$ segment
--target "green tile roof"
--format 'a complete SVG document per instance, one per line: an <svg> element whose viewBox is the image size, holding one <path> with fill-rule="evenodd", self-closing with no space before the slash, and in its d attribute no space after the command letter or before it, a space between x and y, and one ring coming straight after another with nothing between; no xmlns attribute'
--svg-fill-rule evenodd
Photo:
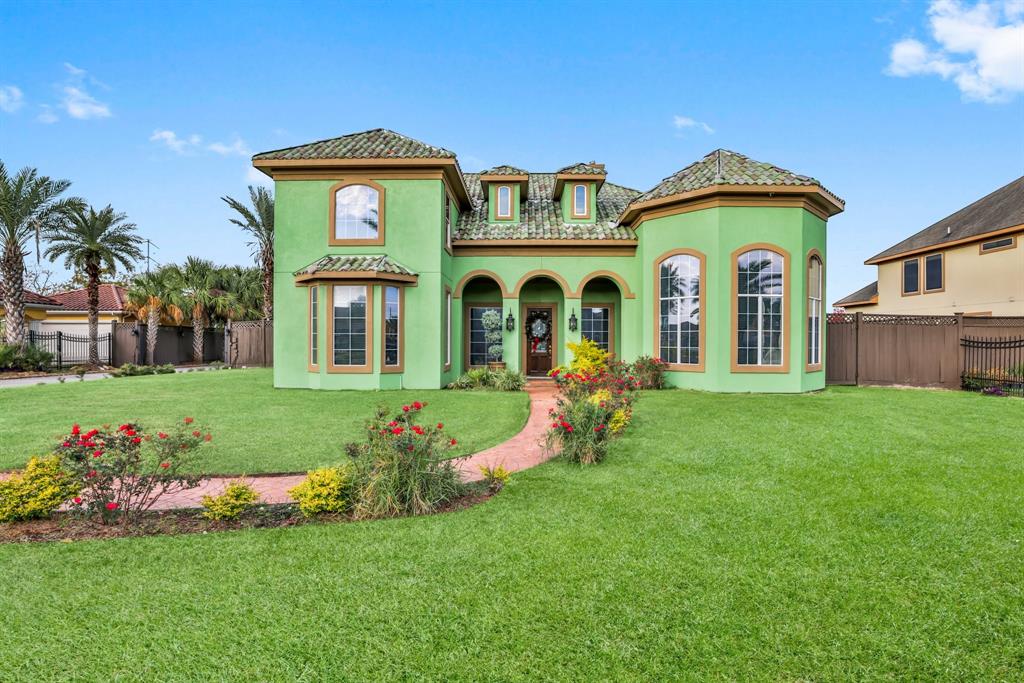
<svg viewBox="0 0 1024 683"><path fill-rule="evenodd" d="M595 175L606 176L607 173L603 165L595 162L580 162L557 170L555 174L568 174Z"/></svg>
<svg viewBox="0 0 1024 683"><path fill-rule="evenodd" d="M493 168L482 171L477 175L529 175L528 171L509 165L500 165Z"/></svg>
<svg viewBox="0 0 1024 683"><path fill-rule="evenodd" d="M272 151L263 152L255 155L253 160L297 160L320 159L388 159L455 158L455 154L448 150L430 145L386 129L380 128Z"/></svg>
<svg viewBox="0 0 1024 683"><path fill-rule="evenodd" d="M326 255L306 267L295 272L294 275L311 275L321 272L372 272L416 276L414 272L385 255Z"/></svg>
<svg viewBox="0 0 1024 683"><path fill-rule="evenodd" d="M499 240L510 239L533 240L539 239L604 240L635 240L636 236L630 228L618 225L617 218L630 202L640 192L612 183L604 183L597 195L596 223L564 223L560 202L552 199L555 173L531 173L527 200L521 205L520 222L489 222L488 206L483 197L478 174L466 174L465 178L473 206L471 210L461 213L453 236L455 240Z"/></svg>
<svg viewBox="0 0 1024 683"><path fill-rule="evenodd" d="M809 176L801 175L765 162L759 162L741 154L722 149L718 149L665 179L652 189L640 195L635 199L635 203L643 202L719 185L783 185L817 187L827 192L841 204L843 201L823 187L819 181Z"/></svg>

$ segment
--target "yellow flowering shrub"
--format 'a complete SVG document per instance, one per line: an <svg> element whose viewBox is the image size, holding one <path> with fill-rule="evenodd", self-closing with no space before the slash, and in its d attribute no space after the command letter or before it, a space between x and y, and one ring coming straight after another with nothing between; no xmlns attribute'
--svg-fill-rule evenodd
<svg viewBox="0 0 1024 683"><path fill-rule="evenodd" d="M606 389L599 389L593 394L589 396L587 400L594 405L599 406L602 404L606 404L612 400L612 395L610 390Z"/></svg>
<svg viewBox="0 0 1024 683"><path fill-rule="evenodd" d="M608 427L611 433L616 435L620 433L629 425L632 416L632 412L630 408L620 408L613 413L609 421Z"/></svg>
<svg viewBox="0 0 1024 683"><path fill-rule="evenodd" d="M594 341L584 338L578 343L569 342L566 347L574 354L568 369L573 373L578 373L588 375L597 375L607 370L609 354L601 349Z"/></svg>
<svg viewBox="0 0 1024 683"><path fill-rule="evenodd" d="M19 521L46 517L79 492L79 487L71 476L66 473L61 466L59 456L44 458L31 457L23 471L14 474L6 480L0 480L0 522Z"/></svg>
<svg viewBox="0 0 1024 683"><path fill-rule="evenodd" d="M492 492L500 491L507 483L511 477L511 472L501 465L494 466L480 465L479 469L483 477L484 481Z"/></svg>
<svg viewBox="0 0 1024 683"><path fill-rule="evenodd" d="M350 495L354 479L352 466L323 467L309 472L305 480L287 492L296 502L301 512L309 518L322 513L341 513L346 511L350 504Z"/></svg>
<svg viewBox="0 0 1024 683"><path fill-rule="evenodd" d="M219 496L203 495L202 504L205 509L203 516L211 520L234 520L239 518L241 514L256 504L259 500L259 495L252 487L241 481L231 481Z"/></svg>

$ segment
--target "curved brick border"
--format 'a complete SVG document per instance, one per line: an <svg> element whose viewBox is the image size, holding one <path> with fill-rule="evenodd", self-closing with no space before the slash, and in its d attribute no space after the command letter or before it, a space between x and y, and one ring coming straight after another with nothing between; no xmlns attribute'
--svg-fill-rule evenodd
<svg viewBox="0 0 1024 683"><path fill-rule="evenodd" d="M481 480L480 466L503 466L510 471L518 471L540 464L552 456L544 450L542 442L545 430L549 422L548 411L555 406L556 398L556 387L553 381L530 381L525 388L530 398L530 413L526 424L520 432L505 442L459 461L458 467L466 481ZM259 493L264 503L284 503L292 502L286 491L305 479L305 475L258 475L243 477L212 477L202 480L198 487L162 497L153 509L193 508L200 506L203 495L217 495L223 491L228 482L239 479L246 481Z"/></svg>

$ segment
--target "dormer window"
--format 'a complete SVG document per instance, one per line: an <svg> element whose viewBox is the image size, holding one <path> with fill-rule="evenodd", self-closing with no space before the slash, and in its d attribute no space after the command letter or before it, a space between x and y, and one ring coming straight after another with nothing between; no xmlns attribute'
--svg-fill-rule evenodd
<svg viewBox="0 0 1024 683"><path fill-rule="evenodd" d="M496 188L497 197L496 218L504 220L511 220L513 217L512 203L513 189L510 185L501 185Z"/></svg>
<svg viewBox="0 0 1024 683"><path fill-rule="evenodd" d="M329 245L384 244L384 223L383 219L384 195L384 188L373 181L363 180L342 182L331 188Z"/></svg>
<svg viewBox="0 0 1024 683"><path fill-rule="evenodd" d="M585 219L590 217L589 187L587 184L579 183L573 185L573 192L572 197L573 205L572 214L573 218Z"/></svg>

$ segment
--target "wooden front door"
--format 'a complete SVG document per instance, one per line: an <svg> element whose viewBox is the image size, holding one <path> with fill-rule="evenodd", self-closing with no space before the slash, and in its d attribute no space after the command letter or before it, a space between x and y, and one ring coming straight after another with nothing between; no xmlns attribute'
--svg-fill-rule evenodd
<svg viewBox="0 0 1024 683"><path fill-rule="evenodd" d="M536 376L546 376L553 367L553 356L555 340L554 331L555 309L553 305L526 306L526 311L523 317L524 321L526 371L527 375Z"/></svg>

